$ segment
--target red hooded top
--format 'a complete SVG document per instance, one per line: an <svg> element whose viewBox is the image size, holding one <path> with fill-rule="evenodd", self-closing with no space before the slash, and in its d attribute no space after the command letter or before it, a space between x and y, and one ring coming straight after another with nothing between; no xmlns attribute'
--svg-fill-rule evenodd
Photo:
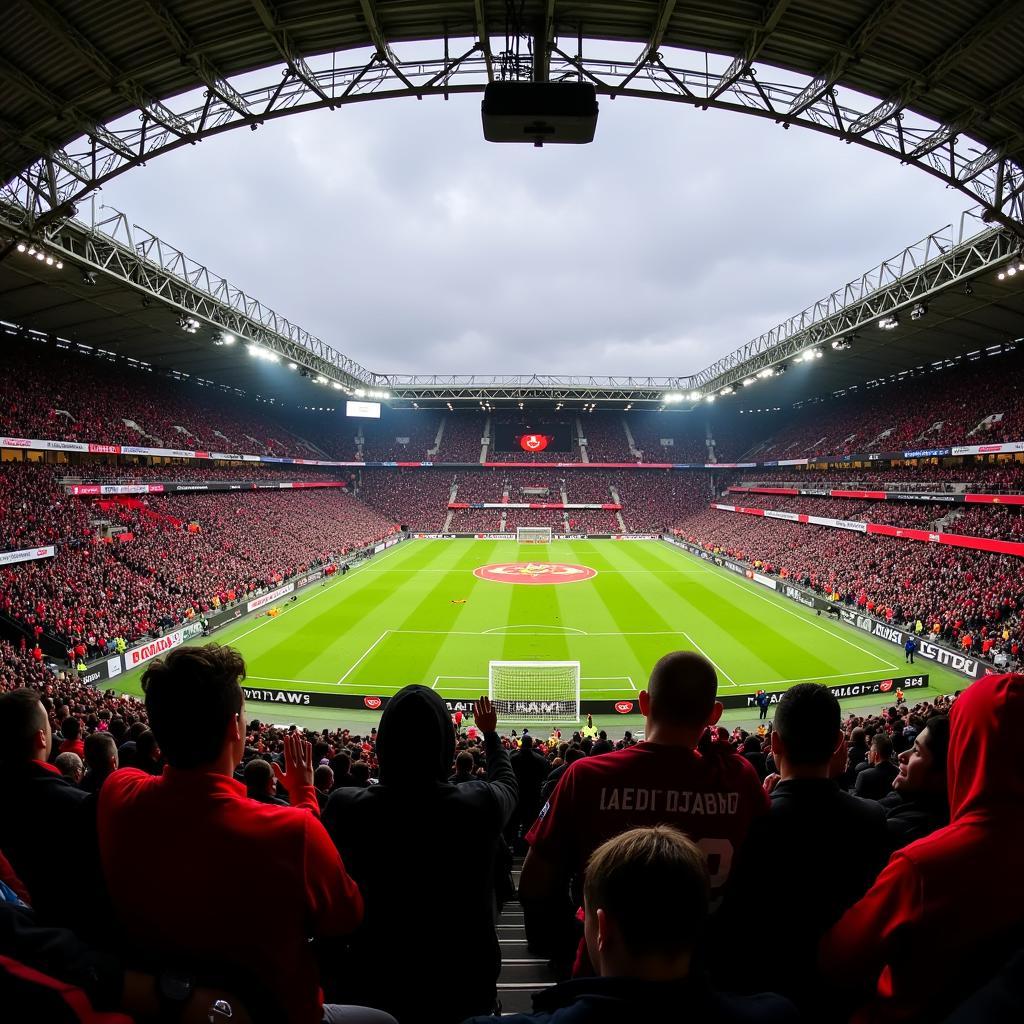
<svg viewBox="0 0 1024 1024"><path fill-rule="evenodd" d="M1024 921L1024 872L1021 861L1024 833L1024 674L989 675L971 685L951 708L947 777L951 824L895 853L868 893L845 914L821 942L822 967L834 980L851 985L874 985L873 996L852 1019L855 1023L940 1019L999 967L1009 951L1007 935Z"/></svg>

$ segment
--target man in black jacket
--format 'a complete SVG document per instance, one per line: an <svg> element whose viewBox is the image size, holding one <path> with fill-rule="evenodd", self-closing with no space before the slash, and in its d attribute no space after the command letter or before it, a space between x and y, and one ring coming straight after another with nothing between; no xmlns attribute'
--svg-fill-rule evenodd
<svg viewBox="0 0 1024 1024"><path fill-rule="evenodd" d="M50 723L37 691L28 687L0 694L0 774L4 780L0 792L0 847L31 894L41 922L75 925L83 907L79 901L68 899L69 871L73 870L75 891L90 893L98 886L99 871L98 854L89 837L94 835L84 805L88 794L64 778L47 760L52 740Z"/></svg>
<svg viewBox="0 0 1024 1024"><path fill-rule="evenodd" d="M602 844L588 860L584 890L584 930L588 954L597 974L556 985L534 996L534 1015L518 1014L503 1018L509 1024L623 1024L627 1022L662 1024L691 1021L703 1024L793 1024L799 1019L794 1005L776 995L734 996L714 991L694 960L694 949L708 917L710 886L704 857L697 845L674 828L665 825L627 831ZM494 1017L479 1017L465 1024L488 1024Z"/></svg>
<svg viewBox="0 0 1024 1024"><path fill-rule="evenodd" d="M899 771L891 759L893 750L890 738L885 733L877 733L871 740L867 762L868 766L857 774L854 790L857 796L869 799L880 800L891 791L893 781Z"/></svg>
<svg viewBox="0 0 1024 1024"><path fill-rule="evenodd" d="M519 794L516 810L506 831L506 837L512 842L517 841L521 834L525 835L536 818L542 804L541 797L541 789L550 771L550 766L546 758L534 749L532 737L527 733L522 739L520 748L511 755L510 762L517 781Z"/></svg>
<svg viewBox="0 0 1024 1024"><path fill-rule="evenodd" d="M497 714L484 696L474 708L475 725L484 735L487 780L453 785L448 782L456 742L451 718L441 697L429 687L413 685L404 688L387 704L381 719L378 738L379 784L366 789L344 788L331 794L322 820L365 899L363 926L351 937L347 954L338 953L327 967L344 985L337 993L392 1013L403 1024L429 1019L434 1024L445 1024L494 1010L500 955L495 928L494 866L497 842L517 803L517 786L508 755L497 734ZM458 976L451 975L451 963L458 962Z"/></svg>
<svg viewBox="0 0 1024 1024"><path fill-rule="evenodd" d="M825 1020L827 1000L813 983L819 937L869 888L889 855L884 813L876 802L863 800L842 791L829 773L835 762L840 773L846 754L838 701L825 686L809 683L792 686L777 704L771 747L781 777L772 790L769 814L755 820L730 877L721 911L715 919L714 947L717 976L723 987L744 991L773 990L814 1011L815 1020ZM770 954L766 953L764 933L749 927L749 913L764 900L766 880L771 886Z"/></svg>

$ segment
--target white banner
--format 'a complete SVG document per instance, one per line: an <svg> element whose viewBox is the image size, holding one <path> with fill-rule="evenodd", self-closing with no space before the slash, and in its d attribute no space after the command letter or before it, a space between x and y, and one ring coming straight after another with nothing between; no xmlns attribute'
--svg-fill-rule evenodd
<svg viewBox="0 0 1024 1024"><path fill-rule="evenodd" d="M791 521L798 521L800 516L796 513L776 511L772 510L765 510L764 514L766 517Z"/></svg>
<svg viewBox="0 0 1024 1024"><path fill-rule="evenodd" d="M247 611L251 611L256 610L276 601L279 598L291 592L296 588L293 582L282 586L261 596L247 602Z"/></svg>
<svg viewBox="0 0 1024 1024"><path fill-rule="evenodd" d="M956 446L952 448L952 455L996 454L1001 453L1014 453L1024 451L1024 442L1014 442L996 443L983 445Z"/></svg>
<svg viewBox="0 0 1024 1024"><path fill-rule="evenodd" d="M10 564L47 558L55 556L55 546L41 546L41 547L4 552L0 552L0 565Z"/></svg>
<svg viewBox="0 0 1024 1024"><path fill-rule="evenodd" d="M859 521L851 521L808 515L807 522L812 524L819 525L865 533L867 532L867 523Z"/></svg>
<svg viewBox="0 0 1024 1024"><path fill-rule="evenodd" d="M181 645L187 640L201 633L203 627L197 622L179 628L163 636L147 642L126 651L123 657L125 670L130 670L138 667L148 661Z"/></svg>

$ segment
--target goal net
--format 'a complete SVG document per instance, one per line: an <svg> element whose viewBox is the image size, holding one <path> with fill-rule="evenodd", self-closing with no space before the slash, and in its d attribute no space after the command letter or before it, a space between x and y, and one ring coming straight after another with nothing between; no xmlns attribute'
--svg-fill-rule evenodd
<svg viewBox="0 0 1024 1024"><path fill-rule="evenodd" d="M550 543L552 536L552 532L551 527L517 527L516 531L518 543Z"/></svg>
<svg viewBox="0 0 1024 1024"><path fill-rule="evenodd" d="M554 724L580 720L580 663L576 661L490 661L489 666L489 696L501 719Z"/></svg>

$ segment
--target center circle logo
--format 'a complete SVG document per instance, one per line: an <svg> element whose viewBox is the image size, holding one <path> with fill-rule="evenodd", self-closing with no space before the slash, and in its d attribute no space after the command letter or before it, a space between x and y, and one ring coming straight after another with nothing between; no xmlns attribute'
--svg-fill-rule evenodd
<svg viewBox="0 0 1024 1024"><path fill-rule="evenodd" d="M593 578L597 573L596 569L576 564L537 562L514 562L512 563L498 563L482 566L474 570L474 575L481 579L505 583L533 585L546 585L579 582Z"/></svg>

